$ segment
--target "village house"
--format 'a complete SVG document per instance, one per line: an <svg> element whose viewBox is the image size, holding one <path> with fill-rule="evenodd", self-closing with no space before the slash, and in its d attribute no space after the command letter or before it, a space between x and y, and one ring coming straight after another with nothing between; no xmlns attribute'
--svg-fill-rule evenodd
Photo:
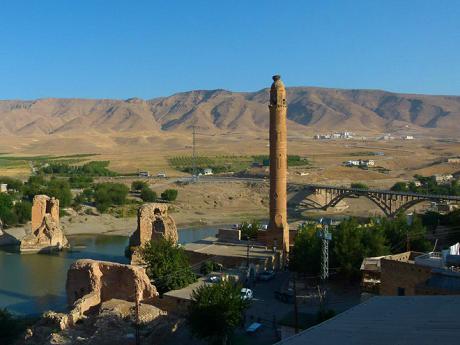
<svg viewBox="0 0 460 345"><path fill-rule="evenodd" d="M444 184L448 183L453 179L453 175L451 174L435 174L434 176L436 183L440 184Z"/></svg>
<svg viewBox="0 0 460 345"><path fill-rule="evenodd" d="M365 258L361 266L362 278L361 284L363 291L389 296L436 295L441 295L460 294L460 265L459 244L457 244L441 252L420 253L411 251L387 256L369 258Z"/></svg>

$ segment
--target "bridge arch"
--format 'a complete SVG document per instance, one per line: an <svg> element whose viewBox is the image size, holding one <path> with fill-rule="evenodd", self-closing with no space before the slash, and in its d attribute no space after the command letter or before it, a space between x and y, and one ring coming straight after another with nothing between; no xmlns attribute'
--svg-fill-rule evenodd
<svg viewBox="0 0 460 345"><path fill-rule="evenodd" d="M352 191L350 192L340 193L340 194L336 196L327 204L323 207L325 211L328 207L334 207L342 200L348 198L358 198L362 196L373 202L376 205L383 211L386 216L390 217L392 216L391 211L391 207L385 203L382 199L376 197L372 194L368 194L364 193L363 194Z"/></svg>

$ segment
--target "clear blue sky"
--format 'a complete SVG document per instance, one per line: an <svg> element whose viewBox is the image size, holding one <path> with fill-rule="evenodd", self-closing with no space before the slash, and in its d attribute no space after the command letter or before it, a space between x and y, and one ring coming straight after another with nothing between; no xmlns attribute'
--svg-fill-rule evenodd
<svg viewBox="0 0 460 345"><path fill-rule="evenodd" d="M460 0L298 0L271 1L267 0L200 0L168 1L156 0L2 0L0 4L0 99L30 99L48 97L121 98L134 97L151 98L188 90L221 88L237 91L254 91L270 85L272 73L280 73L288 86L310 86L385 89L389 91L460 95Z"/></svg>

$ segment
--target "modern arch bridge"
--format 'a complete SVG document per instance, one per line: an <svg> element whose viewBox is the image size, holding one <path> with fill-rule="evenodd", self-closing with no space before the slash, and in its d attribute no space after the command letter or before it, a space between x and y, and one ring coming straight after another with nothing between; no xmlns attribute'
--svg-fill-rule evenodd
<svg viewBox="0 0 460 345"><path fill-rule="evenodd" d="M290 205L302 209L309 209L326 210L331 207L335 207L342 200L348 198L357 198L364 197L370 200L380 208L386 216L393 217L400 212L405 211L419 203L428 201L439 203L443 202L460 203L460 196L424 194L420 194L408 192L399 192L387 190L378 190L368 189L350 188L335 186L319 185L307 184L309 185L289 184L288 190L290 193L295 192L294 196L290 200Z"/></svg>

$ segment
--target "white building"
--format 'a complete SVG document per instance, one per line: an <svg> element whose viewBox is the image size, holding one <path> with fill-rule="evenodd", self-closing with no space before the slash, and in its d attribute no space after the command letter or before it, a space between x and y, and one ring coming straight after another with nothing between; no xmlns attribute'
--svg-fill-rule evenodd
<svg viewBox="0 0 460 345"><path fill-rule="evenodd" d="M346 161L345 164L347 166L359 166L360 164L360 160L348 160L350 161Z"/></svg>
<svg viewBox="0 0 460 345"><path fill-rule="evenodd" d="M415 138L411 135L407 135L402 137L404 138L402 139L407 140L412 140Z"/></svg>
<svg viewBox="0 0 460 345"><path fill-rule="evenodd" d="M453 179L453 175L451 174L436 174L434 175L435 181L439 184L444 184L449 182Z"/></svg>
<svg viewBox="0 0 460 345"><path fill-rule="evenodd" d="M1 183L0 186L0 193L6 193L8 190L8 185L4 183Z"/></svg>
<svg viewBox="0 0 460 345"><path fill-rule="evenodd" d="M360 166L372 167L375 166L375 161L373 160L360 160Z"/></svg>
<svg viewBox="0 0 460 345"><path fill-rule="evenodd" d="M203 170L203 174L206 176L207 175L213 175L213 172L211 168L207 168Z"/></svg>

